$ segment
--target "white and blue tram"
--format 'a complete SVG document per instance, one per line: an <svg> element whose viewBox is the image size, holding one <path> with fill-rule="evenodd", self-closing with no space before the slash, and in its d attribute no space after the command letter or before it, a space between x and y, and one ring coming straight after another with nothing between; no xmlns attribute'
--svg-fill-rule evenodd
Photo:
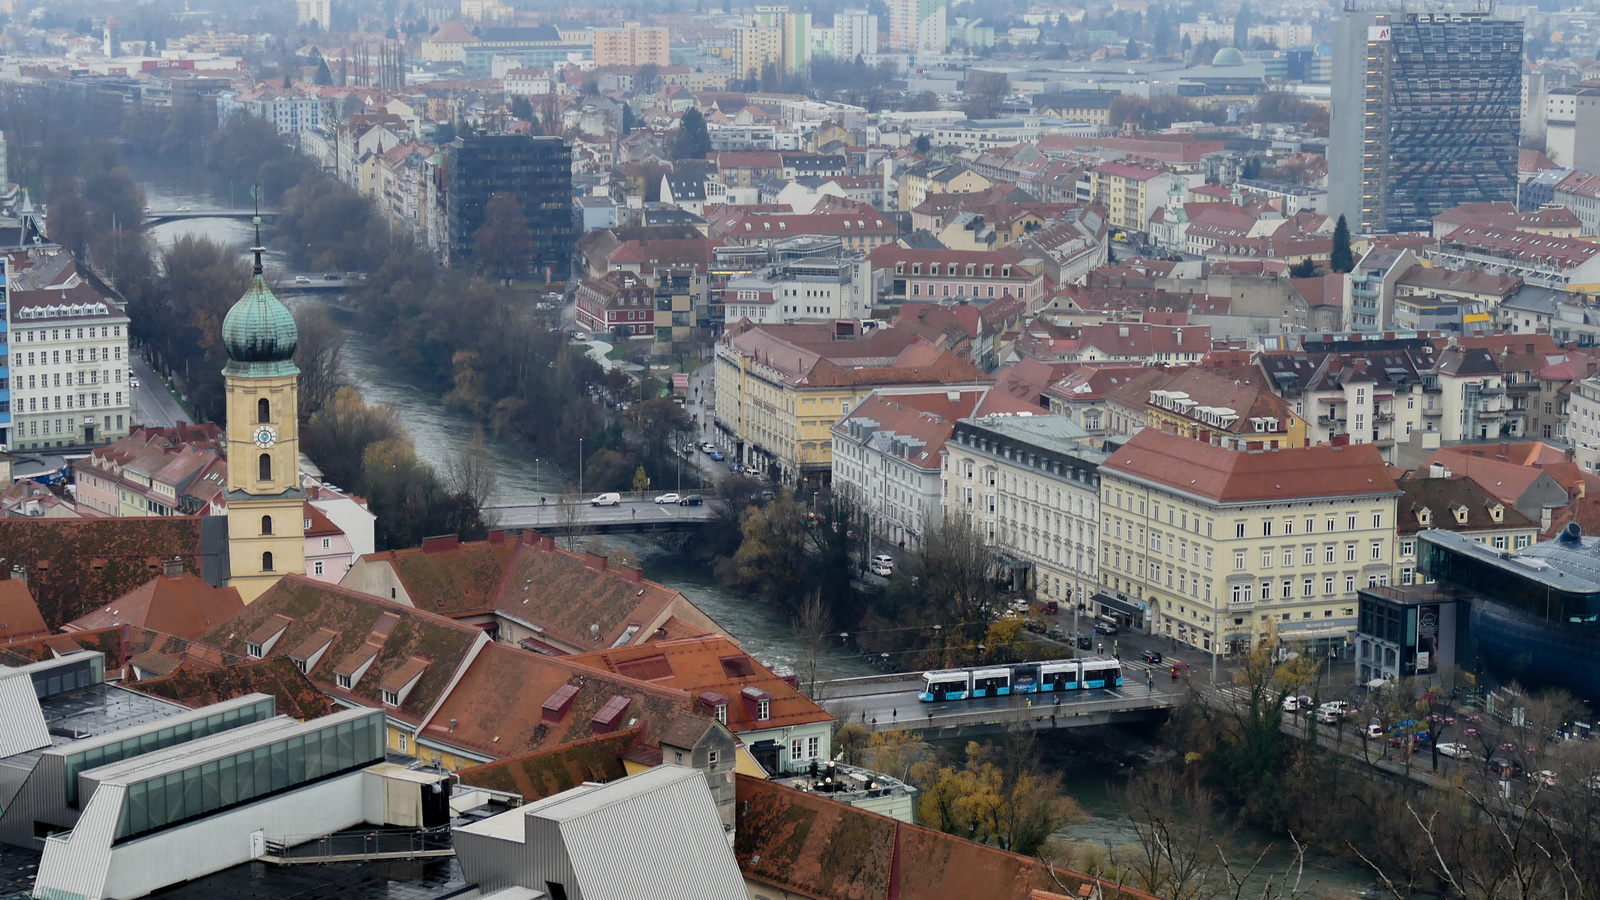
<svg viewBox="0 0 1600 900"><path fill-rule="evenodd" d="M1026 693L1056 693L1121 687L1123 683L1120 661L1113 659L1088 659L1025 663L1012 665L929 671L923 673L924 688L919 697L924 702L974 699Z"/></svg>

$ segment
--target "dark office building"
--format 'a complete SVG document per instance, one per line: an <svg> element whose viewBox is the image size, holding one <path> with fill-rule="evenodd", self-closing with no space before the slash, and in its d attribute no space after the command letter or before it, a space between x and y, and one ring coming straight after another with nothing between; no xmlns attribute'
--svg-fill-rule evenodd
<svg viewBox="0 0 1600 900"><path fill-rule="evenodd" d="M1429 231L1432 216L1466 202L1516 200L1523 22L1490 19L1487 9L1467 12L1375 13L1353 10L1348 3L1339 24L1335 63L1333 136L1329 150L1332 211L1348 215L1352 227L1366 233Z"/></svg>
<svg viewBox="0 0 1600 900"><path fill-rule="evenodd" d="M1428 584L1366 588L1360 591L1357 634L1357 674L1362 681L1426 674L1450 664L1503 683L1516 681L1529 688L1563 687L1591 703L1600 703L1600 539L1585 537L1574 523L1556 538L1519 551L1496 550L1458 533L1432 529L1418 533L1419 564Z"/></svg>
<svg viewBox="0 0 1600 900"><path fill-rule="evenodd" d="M556 136L488 135L457 138L448 148L446 171L446 205L451 265L470 264L476 233L483 223L487 204L497 194L511 195L520 203L533 238L534 251L529 267L536 278L559 282L568 279L574 244L570 148Z"/></svg>

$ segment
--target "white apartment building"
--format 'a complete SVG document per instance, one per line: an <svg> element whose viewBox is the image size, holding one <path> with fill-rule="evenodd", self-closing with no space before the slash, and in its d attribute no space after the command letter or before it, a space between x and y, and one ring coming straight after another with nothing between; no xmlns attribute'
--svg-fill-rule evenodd
<svg viewBox="0 0 1600 900"><path fill-rule="evenodd" d="M1018 576L1013 584L1031 583L1040 599L1083 602L1098 580L1095 548L1100 542L1101 485L1098 468L1108 457L1086 444L1087 433L1066 415L1016 413L979 416L960 420L946 444L942 474L942 502L947 516L965 515L980 532L995 543Z"/></svg>
<svg viewBox="0 0 1600 900"><path fill-rule="evenodd" d="M852 61L860 56L877 53L878 43L878 18L863 10L843 10L834 15L834 54L840 61Z"/></svg>
<svg viewBox="0 0 1600 900"><path fill-rule="evenodd" d="M224 123L232 114L243 113L270 121L280 134L300 134L319 129L324 125L326 112L324 99L313 92L264 88L242 92L224 92L218 95L218 119Z"/></svg>
<svg viewBox="0 0 1600 900"><path fill-rule="evenodd" d="M1570 395L1568 409L1567 439L1572 443L1574 450L1574 462L1585 472L1600 472L1600 374L1579 381Z"/></svg>
<svg viewBox="0 0 1600 900"><path fill-rule="evenodd" d="M103 444L125 435L131 425L131 395L127 386L129 321L112 290L65 252L35 257L22 251L7 257L8 302L6 309L9 344L11 414L10 449L39 449Z"/></svg>
<svg viewBox="0 0 1600 900"><path fill-rule="evenodd" d="M944 53L948 46L947 0L889 0L891 30L889 49L897 51L914 53Z"/></svg>
<svg viewBox="0 0 1600 900"><path fill-rule="evenodd" d="M1165 635L1203 652L1230 655L1247 651L1270 619L1280 640L1326 657L1346 654L1357 618L1357 588L1390 583L1395 563L1397 488L1374 445L1249 451L1235 449L1146 428L1119 449L1099 468L1102 509L1098 610L1135 629Z"/></svg>
<svg viewBox="0 0 1600 900"><path fill-rule="evenodd" d="M735 322L745 318L756 324L784 324L807 320L860 319L869 317L873 299L870 263L864 258L849 259L819 258L799 260L752 275L736 277L729 282L726 291L726 321Z"/></svg>

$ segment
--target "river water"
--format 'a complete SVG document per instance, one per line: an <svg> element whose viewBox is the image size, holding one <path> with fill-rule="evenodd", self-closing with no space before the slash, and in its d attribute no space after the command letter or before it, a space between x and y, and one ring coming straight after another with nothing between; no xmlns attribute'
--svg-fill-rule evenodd
<svg viewBox="0 0 1600 900"><path fill-rule="evenodd" d="M344 354L345 375L367 402L393 404L421 457L440 469L470 440L475 423L471 416L445 407L435 391L391 366L375 335L362 331L352 313L333 303L329 311L349 332ZM706 567L640 536L606 537L609 544L628 549L640 558L646 577L679 591L741 641L745 650L775 669L791 670L803 651L791 622L769 605L744 598L721 587ZM1062 774L1064 788L1081 806L1088 819L1062 830L1061 837L1105 848L1132 843L1136 833L1118 801L1117 790L1131 774L1126 770L1107 771L1097 759L1078 752L1074 741L1046 735L1039 742L1047 767ZM527 503L560 493L567 476L557 467L491 438L487 443L496 478L498 503ZM1318 882L1305 896L1346 900L1372 881L1363 870L1333 856L1308 854L1305 883ZM249 223L223 219L197 219L153 227L151 233L163 248L185 234L203 235L246 251L253 241ZM1228 849L1236 858L1253 857L1269 844L1275 845L1261 871L1279 876L1289 860L1286 838L1259 831L1237 831ZM154 208L226 206L229 197L205 197L183 192L181 188L146 182L147 203ZM878 674L860 659L827 647L820 662L826 678ZM286 261L277 250L266 253L267 268L282 271ZM321 293L315 301L291 299L291 303L337 300Z"/></svg>

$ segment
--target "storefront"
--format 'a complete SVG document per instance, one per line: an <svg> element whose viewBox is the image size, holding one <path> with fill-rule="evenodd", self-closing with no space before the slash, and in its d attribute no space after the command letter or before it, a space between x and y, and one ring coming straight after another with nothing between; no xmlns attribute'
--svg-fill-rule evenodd
<svg viewBox="0 0 1600 900"><path fill-rule="evenodd" d="M1091 610L1098 616L1106 616L1115 619L1119 627L1139 632L1147 632L1147 607L1145 603L1120 592L1101 591L1091 596Z"/></svg>

